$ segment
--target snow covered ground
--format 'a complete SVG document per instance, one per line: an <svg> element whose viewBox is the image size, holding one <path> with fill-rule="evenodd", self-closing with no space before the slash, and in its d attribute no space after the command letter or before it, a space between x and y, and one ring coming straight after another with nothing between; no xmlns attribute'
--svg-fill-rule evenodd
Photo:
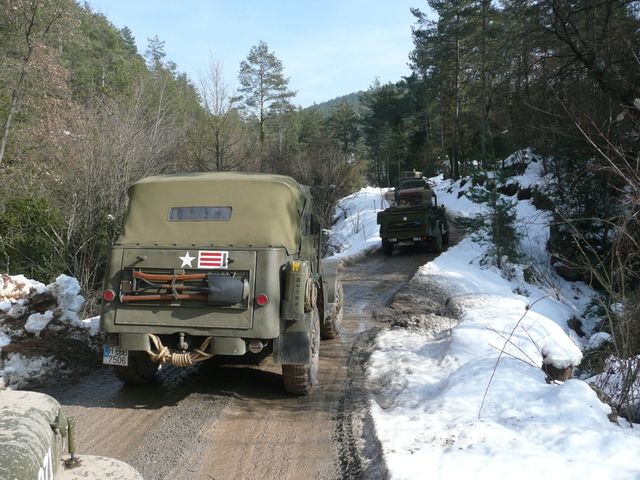
<svg viewBox="0 0 640 480"><path fill-rule="evenodd" d="M620 418L616 424L608 419L612 408L601 402L586 382L577 379L549 382L541 368L543 362L561 368L578 364L590 339L579 337L566 323L575 316L590 334L595 321L580 317L594 294L586 284L565 282L550 269L546 248L549 214L535 209L530 200L521 200L516 206L519 230L524 234L520 245L535 271L536 283L526 282L522 266L513 265L508 278L496 268L479 265L487 246L467 238L419 269L412 283L424 286L425 293L436 288L447 293L448 301L443 307L450 313L455 327L437 335L397 328L381 333L367 369L372 392L371 409L376 430L392 479L498 478L502 475L517 478L580 478L615 479L640 478L640 464L636 456L640 448L640 429ZM367 188L343 200L340 210L351 213L335 225L346 248L340 255L350 256L379 244L376 228L360 238L354 227L353 211L360 219L375 219L374 190ZM438 199L452 215L471 217L484 209L458 193L472 187L436 178ZM523 187L543 183L540 161L535 161L515 180Z"/></svg>

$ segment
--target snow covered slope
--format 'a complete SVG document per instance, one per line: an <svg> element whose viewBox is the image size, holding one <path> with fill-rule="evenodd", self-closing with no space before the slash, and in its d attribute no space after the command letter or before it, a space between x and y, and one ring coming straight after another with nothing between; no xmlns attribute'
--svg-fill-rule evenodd
<svg viewBox="0 0 640 480"><path fill-rule="evenodd" d="M547 248L549 214L536 209L529 199L517 203L518 228L522 234L521 246L538 281L526 282L523 266L512 265L509 277L494 267L479 265L487 246L467 238L418 270L412 284L422 286L425 295L436 290L444 292L449 301L441 306L455 326L436 335L397 327L381 334L368 366L372 416L391 478L404 479L514 478L533 479L615 479L640 478L640 463L635 455L640 448L640 433L623 419L610 421L611 410L583 380L549 381L541 368L543 361L559 368L578 365L589 337L581 338L566 325L572 317L580 318L594 293L586 284L565 282L550 269ZM346 247L340 255L348 255L379 245L375 223L374 189L368 188L341 201L341 211L347 212L334 229ZM436 178L438 199L452 215L470 217L483 211L483 206L472 202L460 194L472 186ZM541 163L533 161L516 180L524 188L547 181L541 175ZM367 221L373 219L365 233L353 226ZM593 324L582 319L588 331Z"/></svg>

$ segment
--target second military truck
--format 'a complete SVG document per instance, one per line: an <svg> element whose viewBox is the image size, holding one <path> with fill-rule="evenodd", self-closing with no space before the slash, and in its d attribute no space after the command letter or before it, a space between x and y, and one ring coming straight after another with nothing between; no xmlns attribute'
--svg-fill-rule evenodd
<svg viewBox="0 0 640 480"><path fill-rule="evenodd" d="M308 394L317 379L320 338L332 338L338 335L342 314L342 290L336 266L320 260L320 227L309 190L288 176L242 173L203 173L151 177L134 184L129 191L129 205L122 234L113 245L105 282L101 328L107 334L102 363L113 365L116 373L124 382L139 383L151 379L163 364L186 366L220 355L227 357L273 353L274 361L281 365L285 390L295 394Z"/></svg>
<svg viewBox="0 0 640 480"><path fill-rule="evenodd" d="M427 181L419 172L413 171L402 173L397 185L387 198L391 206L377 214L377 223L381 226L379 231L382 242L382 250L384 255L392 255L394 246L415 245L425 245L435 252L441 252L443 248L449 241L449 228L444 206L438 206L437 198Z"/></svg>

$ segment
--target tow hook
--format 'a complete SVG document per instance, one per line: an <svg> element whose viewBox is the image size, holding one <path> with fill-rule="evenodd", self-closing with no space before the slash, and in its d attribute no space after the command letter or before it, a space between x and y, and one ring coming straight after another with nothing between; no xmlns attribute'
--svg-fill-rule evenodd
<svg viewBox="0 0 640 480"><path fill-rule="evenodd" d="M177 345L179 350L184 352L188 350L189 346L187 342L185 340L185 333L183 332L179 332L179 340Z"/></svg>
<svg viewBox="0 0 640 480"><path fill-rule="evenodd" d="M253 340L249 342L248 348L250 352L255 354L260 353L265 346L265 345L262 341L258 340Z"/></svg>

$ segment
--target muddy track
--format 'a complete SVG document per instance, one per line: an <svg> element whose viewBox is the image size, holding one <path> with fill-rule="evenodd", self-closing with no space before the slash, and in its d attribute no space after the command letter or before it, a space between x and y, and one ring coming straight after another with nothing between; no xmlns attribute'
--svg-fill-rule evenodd
<svg viewBox="0 0 640 480"><path fill-rule="evenodd" d="M100 370L74 384L45 390L59 400L69 414L75 416L79 423L79 452L111 456L127 461L139 470L147 480L176 479L329 479L388 478L369 416L364 373L376 332L388 324L374 319L374 313L385 308L421 265L433 258L433 254L407 251L388 258L377 252L354 264L343 267L342 275L345 297L345 312L341 337L321 343L319 385L309 397L292 397L283 392L279 367L266 358L259 366L218 366L206 364L188 370L169 368L162 371L156 383L142 387L125 386L107 370Z"/></svg>

